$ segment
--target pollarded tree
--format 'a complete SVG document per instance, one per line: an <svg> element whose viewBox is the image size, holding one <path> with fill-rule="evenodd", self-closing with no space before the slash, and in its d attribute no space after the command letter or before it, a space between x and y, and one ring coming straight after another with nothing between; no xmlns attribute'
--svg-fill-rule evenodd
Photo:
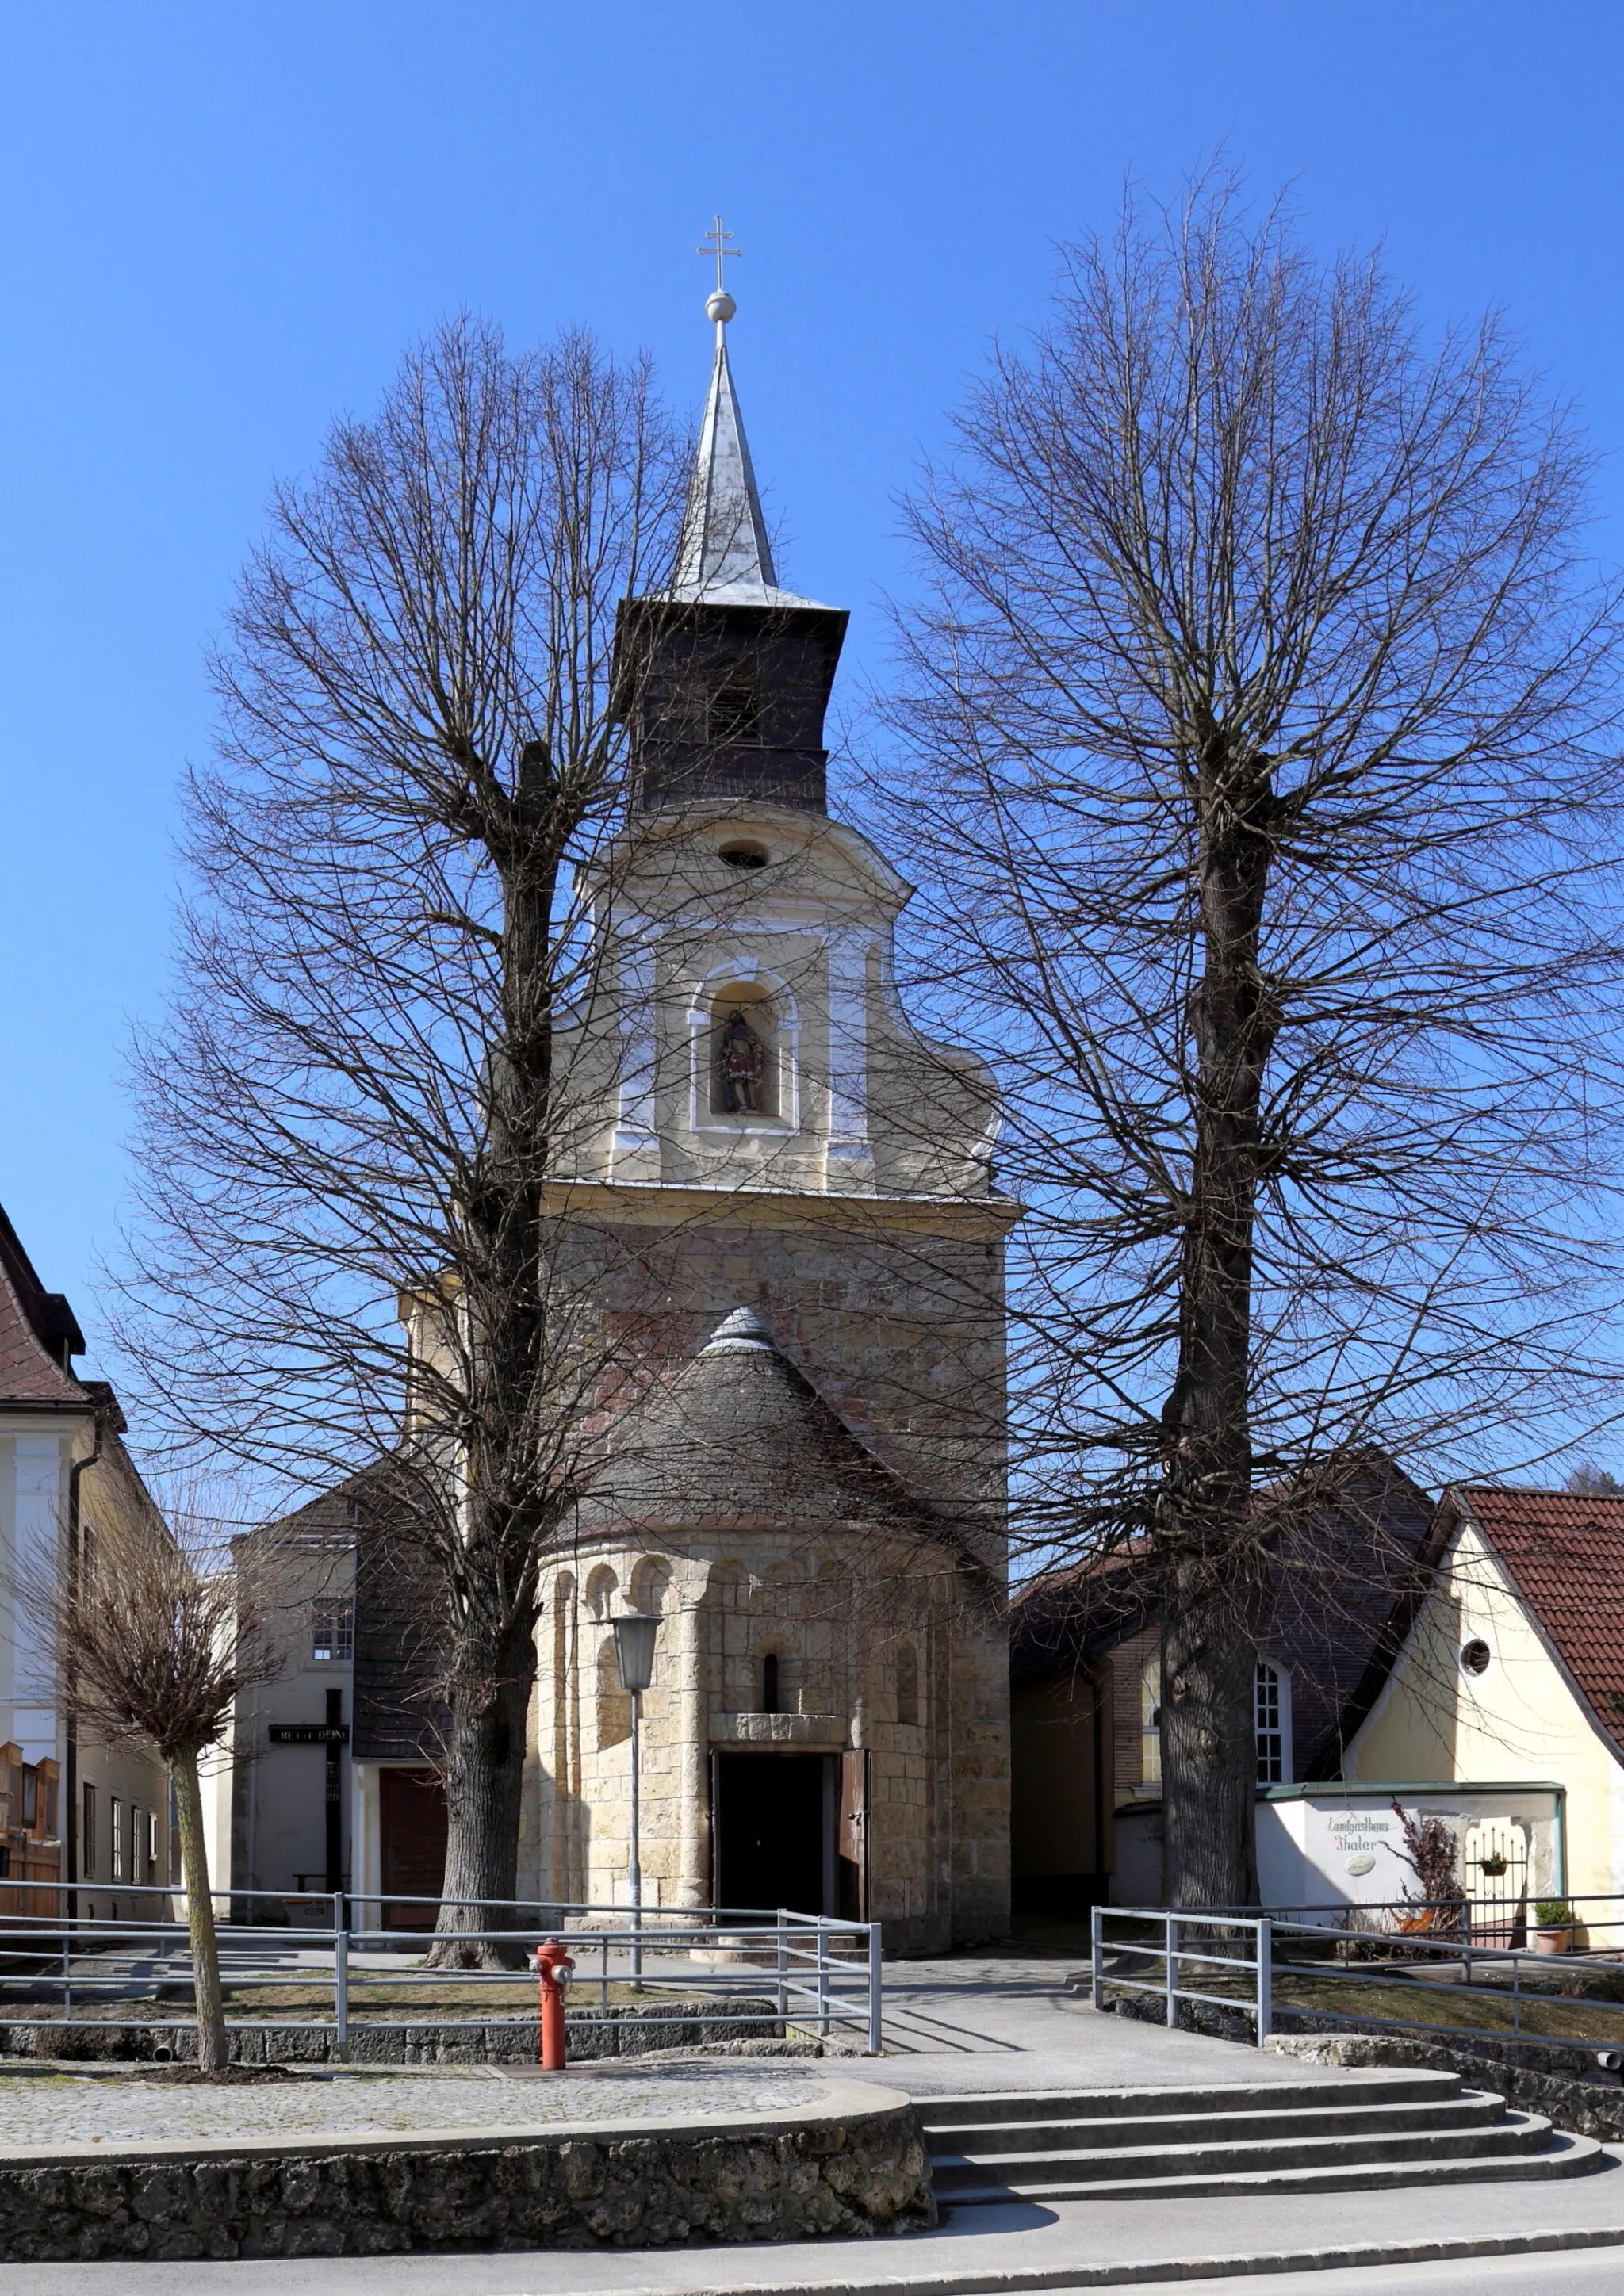
<svg viewBox="0 0 1624 2296"><path fill-rule="evenodd" d="M373 420L339 424L309 479L279 488L216 667L225 725L218 764L188 782L190 878L171 1017L139 1052L141 1193L124 1327L153 1413L180 1451L234 1457L295 1494L370 1465L417 1587L432 1586L449 1830L442 1927L475 1927L480 1904L513 1899L540 1553L570 1509L590 1447L587 1424L626 1341L595 1313L608 1242L559 1211L546 1186L574 1154L555 1040L594 988L602 941L584 929L580 865L601 856L623 798L625 722L637 704L636 661L610 675L618 603L665 574L681 504L681 463L644 364L619 365L578 335L537 355L510 356L493 330L463 319L408 357Z"/></svg>
<svg viewBox="0 0 1624 2296"><path fill-rule="evenodd" d="M920 973L998 1057L1009 1109L1000 1171L1029 1207L1015 1308L1026 1360L1015 1385L1032 1548L1054 1554L1131 1536L1152 1542L1166 1595L1161 1727L1169 1900L1233 1905L1252 1898L1253 1678L1277 1491L1374 1441L1437 1464L1513 1425L1571 1439L1610 1372L1597 1323L1617 1294L1613 1242L1620 912L1616 597L1581 554L1587 456L1493 324L1430 336L1373 261L1312 259L1277 209L1254 222L1230 185L1209 178L1170 216L1127 205L1117 234L1068 250L1057 310L1029 349L1002 351L959 422L956 451L911 505L927 590L903 624L904 689L894 715L914 758L889 812L905 865L921 880Z"/></svg>

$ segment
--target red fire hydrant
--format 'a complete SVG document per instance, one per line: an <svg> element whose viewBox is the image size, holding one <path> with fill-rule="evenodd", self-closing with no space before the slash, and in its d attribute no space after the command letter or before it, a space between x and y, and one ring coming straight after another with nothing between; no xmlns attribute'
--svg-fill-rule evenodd
<svg viewBox="0 0 1624 2296"><path fill-rule="evenodd" d="M539 2002L538 2037L540 2062L544 2070L563 2070L566 2065L566 2032L564 2011L564 1980L561 1973L573 1971L573 1960L556 1939L545 1940L537 1948L534 1959L538 1979Z"/></svg>

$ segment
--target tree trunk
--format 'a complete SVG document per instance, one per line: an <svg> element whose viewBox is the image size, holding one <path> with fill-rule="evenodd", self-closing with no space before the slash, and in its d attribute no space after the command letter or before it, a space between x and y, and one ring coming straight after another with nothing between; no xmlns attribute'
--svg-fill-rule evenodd
<svg viewBox="0 0 1624 2296"><path fill-rule="evenodd" d="M1272 794L1267 760L1234 753L1220 731L1204 741L1196 774L1202 977L1193 1000L1194 1152L1182 1253L1178 1368L1164 1415L1166 1446L1161 1519L1165 1595L1161 1710L1165 1897L1171 1905L1250 1905L1257 1900L1253 1808L1256 1784L1254 1680L1267 1583L1251 1520L1251 1374L1252 1250L1259 1152L1259 1121L1263 1071L1277 1023L1258 964L1259 936L1272 849Z"/></svg>
<svg viewBox="0 0 1624 2296"><path fill-rule="evenodd" d="M547 1516L539 1485L559 1463L545 1456L550 1437L541 1191L548 1174L552 1129L553 917L560 852L570 830L546 745L531 741L521 749L512 798L487 782L485 840L503 882L502 1038L488 1060L483 1152L467 1210L471 1268L468 1310L472 1439L468 1460L466 1539L455 1568L463 1583L448 1690L451 1713L447 1761L447 1843L439 1930L511 1925L514 1890L526 1720L536 1669L537 1585L541 1528ZM512 1965L521 1948L443 1944L433 1948L432 1965Z"/></svg>
<svg viewBox="0 0 1624 2296"><path fill-rule="evenodd" d="M170 1754L167 1767L175 1791L180 1835L195 1998L199 2067L207 2071L223 2071L230 2062L204 1832L198 1759L194 1751Z"/></svg>
<svg viewBox="0 0 1624 2296"><path fill-rule="evenodd" d="M456 1669L452 1684L445 1776L448 1818L447 1857L439 1931L516 1928L517 1849L528 1713L535 1669L534 1624L516 1622L490 1655L491 1663L481 1682L480 1669L466 1661ZM482 1944L443 1935L430 1951L429 1964L438 1968L493 1968L522 1966L527 1956L527 1941Z"/></svg>

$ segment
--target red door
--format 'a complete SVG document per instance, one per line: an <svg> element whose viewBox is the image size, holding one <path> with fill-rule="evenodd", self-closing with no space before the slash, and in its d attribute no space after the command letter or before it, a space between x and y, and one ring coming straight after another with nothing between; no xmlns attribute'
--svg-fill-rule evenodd
<svg viewBox="0 0 1624 2296"><path fill-rule="evenodd" d="M380 1770L380 1856L381 1890L384 1894L381 1926L387 1929L432 1930L437 1918L438 1904L389 1903L390 1892L399 1892L402 1898L439 1899L444 1875L447 1826L443 1783L434 1770L384 1767Z"/></svg>

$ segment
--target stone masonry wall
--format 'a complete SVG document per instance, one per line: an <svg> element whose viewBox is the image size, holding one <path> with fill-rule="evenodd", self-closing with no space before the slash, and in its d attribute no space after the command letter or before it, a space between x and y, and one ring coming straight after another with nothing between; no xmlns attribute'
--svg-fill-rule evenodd
<svg viewBox="0 0 1624 2296"><path fill-rule="evenodd" d="M0 2257L9 2262L311 2257L490 2249L670 2245L696 2240L772 2241L893 2232L934 2222L929 2166L914 2106L903 2103L843 2120L816 2118L758 2131L679 2129L623 2136L562 2133L496 2145L483 2140L268 2147L222 2145L194 2156L138 2155L0 2168Z"/></svg>

